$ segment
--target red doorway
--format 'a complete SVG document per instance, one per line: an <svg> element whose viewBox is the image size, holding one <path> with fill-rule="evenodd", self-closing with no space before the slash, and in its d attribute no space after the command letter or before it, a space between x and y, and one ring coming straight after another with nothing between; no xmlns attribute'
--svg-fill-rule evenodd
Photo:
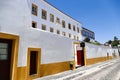
<svg viewBox="0 0 120 80"><path fill-rule="evenodd" d="M77 50L77 65L82 66L84 65L84 55L83 50Z"/></svg>

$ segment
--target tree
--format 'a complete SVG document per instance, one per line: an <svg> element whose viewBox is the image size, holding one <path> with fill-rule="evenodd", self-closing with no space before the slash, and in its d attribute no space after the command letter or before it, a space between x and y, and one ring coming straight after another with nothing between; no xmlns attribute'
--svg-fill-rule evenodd
<svg viewBox="0 0 120 80"><path fill-rule="evenodd" d="M118 46L119 42L120 41L116 40L112 42L112 46L115 47L113 46Z"/></svg>
<svg viewBox="0 0 120 80"><path fill-rule="evenodd" d="M118 39L115 35L114 37L114 41L118 41Z"/></svg>
<svg viewBox="0 0 120 80"><path fill-rule="evenodd" d="M90 38L87 37L83 40L86 42L90 42Z"/></svg>
<svg viewBox="0 0 120 80"><path fill-rule="evenodd" d="M117 47L119 43L119 41L117 37L115 35L114 37L114 41L112 42L112 46L115 47L116 46Z"/></svg>
<svg viewBox="0 0 120 80"><path fill-rule="evenodd" d="M113 42L110 40L106 43L111 44Z"/></svg>

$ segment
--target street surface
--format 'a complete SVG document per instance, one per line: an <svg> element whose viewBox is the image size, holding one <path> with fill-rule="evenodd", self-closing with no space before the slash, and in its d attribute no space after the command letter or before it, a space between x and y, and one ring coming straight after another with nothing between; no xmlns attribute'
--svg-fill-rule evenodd
<svg viewBox="0 0 120 80"><path fill-rule="evenodd" d="M41 77L33 80L120 80L120 58L118 58L116 59L110 60L103 62L95 64L89 66L85 66L78 68L74 70L71 70L60 73L53 75L48 75L50 76Z"/></svg>
<svg viewBox="0 0 120 80"><path fill-rule="evenodd" d="M113 63L113 64L103 68L101 70L97 71L85 76L79 76L74 79L71 80L120 80L120 60L116 61L118 62ZM102 66L101 65L101 67L102 67Z"/></svg>

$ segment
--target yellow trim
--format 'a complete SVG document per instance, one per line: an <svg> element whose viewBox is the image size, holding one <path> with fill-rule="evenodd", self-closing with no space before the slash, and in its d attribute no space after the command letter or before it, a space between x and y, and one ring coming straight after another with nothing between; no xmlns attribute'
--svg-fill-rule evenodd
<svg viewBox="0 0 120 80"><path fill-rule="evenodd" d="M73 44L80 44L80 42L73 42Z"/></svg>
<svg viewBox="0 0 120 80"><path fill-rule="evenodd" d="M86 48L84 46L83 50L84 56L84 64L86 67Z"/></svg>
<svg viewBox="0 0 120 80"><path fill-rule="evenodd" d="M86 67L86 48L84 47L85 48L81 48L83 49L84 59L84 64ZM75 59L76 53L74 53L74 70L75 68L77 63L76 63ZM73 42L73 44L80 44L80 42ZM75 49L74 45L73 48ZM74 50L74 52L75 52L75 51Z"/></svg>
<svg viewBox="0 0 120 80"><path fill-rule="evenodd" d="M112 59L112 56L109 56L109 59L108 57L104 57L92 58L86 59L86 65L89 65L94 64L100 62L101 62Z"/></svg>
<svg viewBox="0 0 120 80"><path fill-rule="evenodd" d="M70 61L65 61L67 62L60 62L56 63L44 64L41 65L40 69L41 73L40 71L41 77L44 76L55 74L61 72L65 71L70 70Z"/></svg>
<svg viewBox="0 0 120 80"><path fill-rule="evenodd" d="M41 60L40 62L41 54L41 48L28 48L28 53L27 66L27 80L31 80L35 78L40 77L40 68ZM37 51L38 52L37 59L37 74L33 75L29 75L30 69L30 56L31 52L30 54L31 51Z"/></svg>
<svg viewBox="0 0 120 80"><path fill-rule="evenodd" d="M23 66L21 67L17 67L17 78L15 79L20 80L28 80L26 79L27 77L27 67L25 66L26 67Z"/></svg>
<svg viewBox="0 0 120 80"><path fill-rule="evenodd" d="M65 71L70 70L70 61L68 61L64 62L53 63L47 64L40 64L39 67L40 65L38 72L39 70L38 76L34 76L34 78L32 75L32 77L28 75L28 70L29 72L28 67L29 66L25 66L19 67L17 69L17 76L16 80L32 80L32 79L41 77L54 74Z"/></svg>
<svg viewBox="0 0 120 80"><path fill-rule="evenodd" d="M11 59L11 63L10 76L10 80L18 80L16 79L17 73L17 68L18 56L18 52L19 40L19 36L11 34L4 33L0 32L0 38L3 39L7 39L12 40L12 48Z"/></svg>

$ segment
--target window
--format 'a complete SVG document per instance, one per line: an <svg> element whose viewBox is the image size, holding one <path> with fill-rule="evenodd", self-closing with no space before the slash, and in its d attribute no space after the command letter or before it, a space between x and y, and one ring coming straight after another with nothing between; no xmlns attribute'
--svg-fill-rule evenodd
<svg viewBox="0 0 120 80"><path fill-rule="evenodd" d="M77 35L77 40L79 40L79 37Z"/></svg>
<svg viewBox="0 0 120 80"><path fill-rule="evenodd" d="M37 16L38 8L35 4L32 4L32 14Z"/></svg>
<svg viewBox="0 0 120 80"><path fill-rule="evenodd" d="M42 9L42 19L45 19L46 21L47 17L47 12L46 11Z"/></svg>
<svg viewBox="0 0 120 80"><path fill-rule="evenodd" d="M79 34L79 27L77 27L77 31Z"/></svg>
<svg viewBox="0 0 120 80"><path fill-rule="evenodd" d="M53 22L54 22L54 15L52 14L50 14L50 21Z"/></svg>
<svg viewBox="0 0 120 80"><path fill-rule="evenodd" d="M60 24L60 18L57 17L56 19L56 23Z"/></svg>
<svg viewBox="0 0 120 80"><path fill-rule="evenodd" d="M66 36L66 33L64 32L61 34L64 36Z"/></svg>
<svg viewBox="0 0 120 80"><path fill-rule="evenodd" d="M68 23L68 29L71 29L71 25L72 24Z"/></svg>
<svg viewBox="0 0 120 80"><path fill-rule="evenodd" d="M54 30L51 26L50 28L50 32L54 32Z"/></svg>
<svg viewBox="0 0 120 80"><path fill-rule="evenodd" d="M73 26L73 31L76 31L76 29L74 25Z"/></svg>
<svg viewBox="0 0 120 80"><path fill-rule="evenodd" d="M60 34L60 32L61 31L57 30L57 34Z"/></svg>
<svg viewBox="0 0 120 80"><path fill-rule="evenodd" d="M33 21L32 22L32 26L33 28L37 28L37 23Z"/></svg>
<svg viewBox="0 0 120 80"><path fill-rule="evenodd" d="M42 30L46 30L46 25L42 24Z"/></svg>
<svg viewBox="0 0 120 80"><path fill-rule="evenodd" d="M74 34L74 38L76 41L76 36Z"/></svg>
<svg viewBox="0 0 120 80"><path fill-rule="evenodd" d="M63 19L62 23L62 27L65 28L65 21Z"/></svg>
<svg viewBox="0 0 120 80"><path fill-rule="evenodd" d="M71 34L69 34L69 38L71 38Z"/></svg>

